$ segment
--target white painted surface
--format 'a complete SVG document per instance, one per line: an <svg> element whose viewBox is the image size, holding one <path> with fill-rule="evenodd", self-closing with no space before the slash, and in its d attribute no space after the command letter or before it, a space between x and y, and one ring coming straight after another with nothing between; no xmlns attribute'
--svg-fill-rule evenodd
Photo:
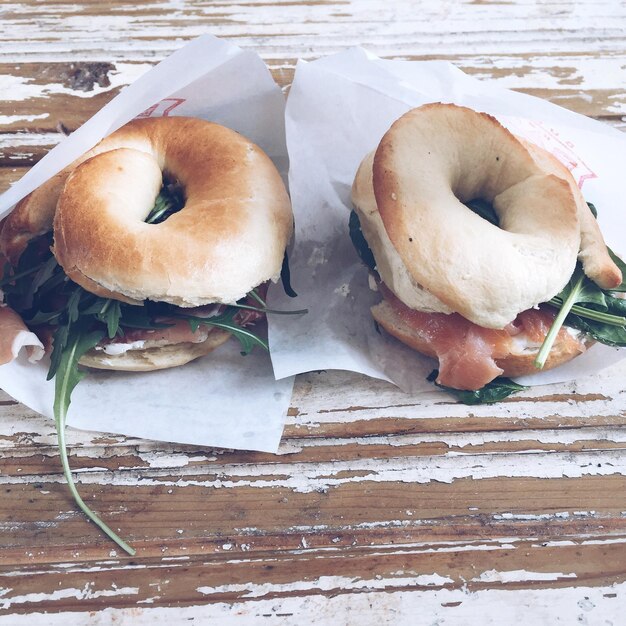
<svg viewBox="0 0 626 626"><path fill-rule="evenodd" d="M290 626L312 625L321 626L378 626L385 624L416 626L500 626L511 624L546 625L621 626L626 608L626 583L608 586L553 589L483 590L472 592L461 590L368 591L359 593L340 593L334 596L316 595L276 598L246 602L220 603L191 607L114 609L108 608L92 614L61 613L14 615L0 619L2 626L64 626L69 623L101 626L112 624L119 626L147 626L181 624L215 624L221 626L244 624Z"/></svg>

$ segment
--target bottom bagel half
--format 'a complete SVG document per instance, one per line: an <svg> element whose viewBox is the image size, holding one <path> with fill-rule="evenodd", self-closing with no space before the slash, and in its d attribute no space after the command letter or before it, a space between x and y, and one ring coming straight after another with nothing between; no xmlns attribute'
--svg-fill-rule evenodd
<svg viewBox="0 0 626 626"><path fill-rule="evenodd" d="M209 329L208 336L202 342L185 342L163 345L148 341L133 344L126 350L115 353L106 352L104 348L99 346L86 353L79 361L80 365L95 369L137 372L165 369L182 365L207 354L223 344L230 338L231 334L223 329Z"/></svg>

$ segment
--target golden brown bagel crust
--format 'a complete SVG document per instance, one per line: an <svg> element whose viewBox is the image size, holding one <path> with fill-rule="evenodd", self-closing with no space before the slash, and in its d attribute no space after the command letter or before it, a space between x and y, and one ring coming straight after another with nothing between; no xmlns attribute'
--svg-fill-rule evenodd
<svg viewBox="0 0 626 626"><path fill-rule="evenodd" d="M127 126L110 135L32 192L22 199L5 219L4 227L0 231L0 248L13 265L17 264L19 257L30 240L52 230L54 216L58 199L69 175L80 164L94 156L108 151L123 147L134 147L141 150L146 144L145 139L138 134L132 140L124 130Z"/></svg>
<svg viewBox="0 0 626 626"><path fill-rule="evenodd" d="M550 299L564 287L574 270L580 241L580 230L575 202L568 183L557 176L545 174L518 140L491 116L453 105L430 104L408 112L396 121L382 139L375 154L373 165L373 185L376 203L389 238L414 280L450 308L479 325L490 328L502 328L520 312ZM492 203L499 217L501 228L493 226L468 209L463 203L480 197Z"/></svg>
<svg viewBox="0 0 626 626"><path fill-rule="evenodd" d="M221 329L212 329L205 342L197 343L188 342L144 349L133 349L119 355L111 355L99 350L91 350L80 359L79 363L84 366L96 369L123 371L151 371L183 365L212 351L227 341L231 334Z"/></svg>
<svg viewBox="0 0 626 626"><path fill-rule="evenodd" d="M54 220L54 254L70 278L90 290L112 297L119 293L124 299L165 301L181 306L197 306L214 302L233 303L259 284L278 276L292 227L290 202L279 174L269 158L255 145L230 129L197 119L177 117L139 120L130 123L105 140L108 144L129 146L98 154L78 166L68 177L58 202ZM160 224L145 223L160 188L162 170L179 181L184 189L185 207Z"/></svg>
<svg viewBox="0 0 626 626"><path fill-rule="evenodd" d="M372 316L387 332L413 349L430 357L437 358L436 354L432 348L418 333L402 320L392 305L384 300L371 308ZM567 362L584 352L594 342L581 334L580 339L576 342L570 337L566 339L563 335L558 336L550 352L543 370L551 369ZM503 370L502 376L515 377L538 373L533 361L538 353L538 348L534 350L525 350L521 352L512 352L505 357L495 359L497 366Z"/></svg>
<svg viewBox="0 0 626 626"><path fill-rule="evenodd" d="M57 200L69 172L63 170L19 202L11 213L3 220L3 224L0 230L0 251L15 266L29 241L52 230L52 224Z"/></svg>

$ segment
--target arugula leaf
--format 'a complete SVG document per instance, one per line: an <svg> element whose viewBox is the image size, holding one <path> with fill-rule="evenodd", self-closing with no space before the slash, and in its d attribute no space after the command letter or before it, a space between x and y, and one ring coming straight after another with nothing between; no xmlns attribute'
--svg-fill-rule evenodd
<svg viewBox="0 0 626 626"><path fill-rule="evenodd" d="M626 327L611 325L574 314L567 315L567 324L586 333L598 342L614 347L626 347Z"/></svg>
<svg viewBox="0 0 626 626"><path fill-rule="evenodd" d="M349 231L352 242L361 260L371 271L376 272L376 262L373 254L362 232L360 221L357 214L354 210L350 212L349 225Z"/></svg>
<svg viewBox="0 0 626 626"><path fill-rule="evenodd" d="M120 326L120 322L122 315L121 302L113 299L107 299L96 314L96 318L107 325L107 334L108 338L112 339L121 331Z"/></svg>
<svg viewBox="0 0 626 626"><path fill-rule="evenodd" d="M626 300L622 298L615 297L609 294L605 294L605 299L608 309L612 314L621 315L623 316L626 315Z"/></svg>
<svg viewBox="0 0 626 626"><path fill-rule="evenodd" d="M438 370L433 370L426 379L430 382L434 382L436 386L456 397L462 403L468 405L490 404L498 402L504 399L512 394L528 388L518 384L506 377L498 377L480 389L475 391L467 390L460 390L442 385L436 382L438 374Z"/></svg>
<svg viewBox="0 0 626 626"><path fill-rule="evenodd" d="M542 344L534 361L534 366L538 369L542 369L545 365L547 359L560 330L564 323L574 304L578 301L578 297L583 294L584 290L583 285L586 277L579 266L578 266L565 289L559 294L562 304Z"/></svg>
<svg viewBox="0 0 626 626"><path fill-rule="evenodd" d="M287 251L285 251L280 274L281 278L281 282L286 295L292 298L297 297L297 293L293 289L290 282L290 272L288 255Z"/></svg>
<svg viewBox="0 0 626 626"><path fill-rule="evenodd" d="M155 322L154 319L156 315L149 303L146 303L143 307L131 305L120 305L121 315L120 324L127 328L150 329L155 329L166 328L172 325L164 322Z"/></svg>
<svg viewBox="0 0 626 626"><path fill-rule="evenodd" d="M266 302L257 291L257 289L254 289L249 292L245 298L234 304L228 305L229 307L238 309L251 310L266 314L287 315L296 315L308 313L308 309L294 310L285 311L273 309L269 309ZM254 300L260 304L260 307L244 303L251 299Z"/></svg>
<svg viewBox="0 0 626 626"><path fill-rule="evenodd" d="M179 185L175 183L169 184L164 180L159 194L155 200L154 206L144 221L149 224L158 224L163 222L173 214L181 210L184 205L184 199Z"/></svg>
<svg viewBox="0 0 626 626"><path fill-rule="evenodd" d="M625 327L626 323L625 310L618 310L616 306L612 304L612 300L620 301L607 295L605 297L609 305L607 311L580 304L576 304L572 305L570 311L572 315L576 315L587 319L596 321L609 326ZM563 306L563 302L559 297L554 297L547 303L559 309ZM610 308L615 306L614 310Z"/></svg>
<svg viewBox="0 0 626 626"><path fill-rule="evenodd" d="M59 325L54 333L53 342L53 348L50 359L50 365L47 376L47 380L50 380L54 378L61 362L63 353L68 342L70 326L67 322Z"/></svg>
<svg viewBox="0 0 626 626"><path fill-rule="evenodd" d="M248 355L256 344L268 352L269 347L266 341L259 337L249 330L236 324L233 319L236 311L229 307L226 312L220 315L207 318L200 317L178 313L174 316L188 321L193 333L201 325L211 326L225 330L229 332L240 342L242 350L241 355Z"/></svg>
<svg viewBox="0 0 626 626"><path fill-rule="evenodd" d="M267 306L259 307L238 303L229 305L229 307L246 310L251 310L266 314L285 315L295 315L304 314L308 313L308 309L294 310L285 311L267 308ZM251 294L254 292L250 292Z"/></svg>
<svg viewBox="0 0 626 626"><path fill-rule="evenodd" d="M39 271L40 269L40 265L35 266L23 271L17 271L13 272L12 266L7 262L4 267L4 271L2 280L0 280L0 288L4 288L18 280L31 275Z"/></svg>
<svg viewBox="0 0 626 626"><path fill-rule="evenodd" d="M572 290L576 288L575 284L581 274L583 279L577 291L576 298L576 303L587 303L595 305L597 309L606 311L608 308L605 295L602 289L591 280L585 276L582 268L579 264L564 291L557 295L561 300L564 297L560 294L568 295L568 291Z"/></svg>
<svg viewBox="0 0 626 626"><path fill-rule="evenodd" d="M67 413L72 393L77 384L84 378L85 373L78 369L78 360L101 340L104 334L102 330L90 331L87 325L83 323L74 326L61 354L55 380L54 415L60 454L65 478L76 503L89 519L93 521L99 528L121 548L133 557L136 551L124 541L111 529L87 506L78 492L74 482L69 464L65 435Z"/></svg>
<svg viewBox="0 0 626 626"><path fill-rule="evenodd" d="M260 304L262 308L267 308L267 304L265 301L258 292L257 289L254 289L247 295L251 298Z"/></svg>
<svg viewBox="0 0 626 626"><path fill-rule="evenodd" d="M35 292L53 277L57 264L56 260L52 255L48 260L42 263L33 277L30 285L24 297L24 306L29 309L32 306Z"/></svg>
<svg viewBox="0 0 626 626"><path fill-rule="evenodd" d="M626 264L607 246L608 253L622 272L622 284L614 289L604 291L585 275L579 263L568 284L561 292L547 303L558 309L557 315L543 343L535 360L535 367L541 369L544 365L550 350L562 325L566 323L589 334L596 340L611 346L626 346L626 304L622 300L611 295L611 292L626 292ZM592 203L587 203L592 214L597 217L596 207Z"/></svg>

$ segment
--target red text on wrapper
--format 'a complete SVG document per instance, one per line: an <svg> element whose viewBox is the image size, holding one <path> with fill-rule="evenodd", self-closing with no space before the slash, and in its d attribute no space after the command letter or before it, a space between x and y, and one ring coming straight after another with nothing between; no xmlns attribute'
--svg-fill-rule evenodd
<svg viewBox="0 0 626 626"><path fill-rule="evenodd" d="M183 98L166 98L153 105L138 115L136 119L155 117L168 117L172 111L187 100Z"/></svg>
<svg viewBox="0 0 626 626"><path fill-rule="evenodd" d="M559 131L545 126L540 122L507 117L502 119L509 130L521 136L555 156L571 173L580 190L586 180L598 178L597 174L575 153L575 143L562 138Z"/></svg>

